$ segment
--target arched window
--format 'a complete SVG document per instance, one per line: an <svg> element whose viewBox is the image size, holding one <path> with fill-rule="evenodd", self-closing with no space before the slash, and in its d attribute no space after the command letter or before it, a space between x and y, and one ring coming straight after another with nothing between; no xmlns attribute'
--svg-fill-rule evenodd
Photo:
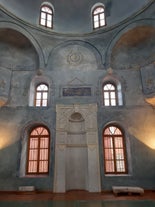
<svg viewBox="0 0 155 207"><path fill-rule="evenodd" d="M42 126L38 126L31 131L29 135L28 147L27 164L27 174L48 174L49 170L49 153L50 137L49 132L46 128Z"/></svg>
<svg viewBox="0 0 155 207"><path fill-rule="evenodd" d="M104 157L104 161L105 173L108 174L123 174L127 173L127 166L126 153L126 149L125 144L124 135L121 129L118 127L114 125L110 125L106 127L103 132L103 143Z"/></svg>
<svg viewBox="0 0 155 207"><path fill-rule="evenodd" d="M48 104L48 86L45 84L42 83L40 84L36 87L35 97L35 101L34 105L38 107L46 107Z"/></svg>
<svg viewBox="0 0 155 207"><path fill-rule="evenodd" d="M41 25L48 28L53 28L53 11L51 7L47 5L43 5L40 10L40 25Z"/></svg>
<svg viewBox="0 0 155 207"><path fill-rule="evenodd" d="M118 99L117 90L116 86L112 83L109 82L109 83L104 84L103 87L103 105L106 106L114 106L118 105Z"/></svg>
<svg viewBox="0 0 155 207"><path fill-rule="evenodd" d="M92 13L93 19L93 28L96 29L102 27L104 27L106 23L105 20L105 10L104 6L99 6L95 7Z"/></svg>

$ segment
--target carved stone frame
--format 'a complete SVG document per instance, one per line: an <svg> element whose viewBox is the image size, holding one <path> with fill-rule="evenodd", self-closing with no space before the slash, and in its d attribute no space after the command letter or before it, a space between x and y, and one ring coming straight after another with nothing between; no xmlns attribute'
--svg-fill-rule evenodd
<svg viewBox="0 0 155 207"><path fill-rule="evenodd" d="M81 114L85 122L84 125L85 125L86 141L85 148L86 146L87 152L88 161L87 164L87 185L85 189L82 190L86 190L90 192L100 192L101 190L100 170L99 157L98 133L97 120L97 104L74 104L72 105L56 105L56 131L55 154L55 161L54 184L54 192L66 192L66 157L67 139L69 127L69 120L72 114L77 113ZM82 143L80 147L83 147Z"/></svg>

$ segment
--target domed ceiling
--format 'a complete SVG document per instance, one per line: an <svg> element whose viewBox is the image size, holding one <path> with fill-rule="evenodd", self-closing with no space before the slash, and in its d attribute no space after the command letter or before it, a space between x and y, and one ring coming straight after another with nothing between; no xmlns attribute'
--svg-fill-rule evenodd
<svg viewBox="0 0 155 207"><path fill-rule="evenodd" d="M54 11L54 25L52 31L60 33L88 33L92 32L92 27L91 12L94 5L98 3L104 3L106 10L106 20L107 26L105 27L113 26L119 23L124 20L140 11L153 0L98 0L67 0L63 1L55 0L48 0L48 2L52 4ZM39 19L40 5L45 1L41 0L34 1L30 0L23 1L19 0L10 0L12 1L1 0L0 6L5 9L17 17L33 25L41 27L38 25Z"/></svg>

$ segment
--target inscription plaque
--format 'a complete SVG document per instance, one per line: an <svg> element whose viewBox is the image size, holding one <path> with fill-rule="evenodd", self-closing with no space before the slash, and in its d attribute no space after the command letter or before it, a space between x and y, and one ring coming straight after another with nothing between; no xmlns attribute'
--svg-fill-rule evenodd
<svg viewBox="0 0 155 207"><path fill-rule="evenodd" d="M62 93L63 96L91 96L91 88L89 87L77 87L79 88L75 87L71 87L73 88L63 88Z"/></svg>

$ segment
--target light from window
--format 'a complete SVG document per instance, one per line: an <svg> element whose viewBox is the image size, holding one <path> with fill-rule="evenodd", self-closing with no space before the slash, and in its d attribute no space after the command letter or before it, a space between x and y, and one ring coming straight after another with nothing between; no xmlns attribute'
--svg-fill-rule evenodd
<svg viewBox="0 0 155 207"><path fill-rule="evenodd" d="M116 106L117 104L117 93L115 85L112 84L112 83L108 83L104 85L103 88L103 102L104 106Z"/></svg>
<svg viewBox="0 0 155 207"><path fill-rule="evenodd" d="M28 153L27 168L27 174L46 174L48 173L49 165L49 133L47 129L43 127L40 126L32 130L32 132L30 133L28 149Z"/></svg>
<svg viewBox="0 0 155 207"><path fill-rule="evenodd" d="M105 26L105 14L104 7L100 6L102 7L96 7L93 11L93 25L94 29L99 28Z"/></svg>
<svg viewBox="0 0 155 207"><path fill-rule="evenodd" d="M43 6L41 7L40 20L40 25L50 28L54 27L53 26L53 10L48 6Z"/></svg>
<svg viewBox="0 0 155 207"><path fill-rule="evenodd" d="M115 126L109 126L104 130L103 137L103 143L104 155L105 173L108 174L127 173L126 164L125 146L123 134L121 130Z"/></svg>
<svg viewBox="0 0 155 207"><path fill-rule="evenodd" d="M40 107L46 107L48 104L48 86L44 84L41 84L37 86L36 89L35 102L35 106Z"/></svg>

